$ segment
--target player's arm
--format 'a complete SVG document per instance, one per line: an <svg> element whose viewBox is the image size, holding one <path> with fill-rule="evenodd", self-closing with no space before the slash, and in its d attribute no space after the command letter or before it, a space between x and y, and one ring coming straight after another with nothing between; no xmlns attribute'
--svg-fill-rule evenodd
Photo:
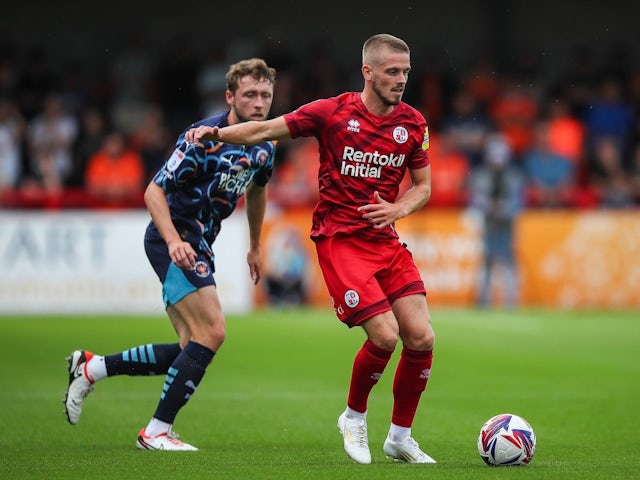
<svg viewBox="0 0 640 480"><path fill-rule="evenodd" d="M262 276L262 270L261 247L260 245L262 226L267 204L267 188L252 183L245 193L246 205L246 211L249 228L249 249L247 255L247 260L250 270L251 277L256 285Z"/></svg>
<svg viewBox="0 0 640 480"><path fill-rule="evenodd" d="M427 203L431 194L431 168L428 164L425 168L411 169L409 171L413 186L393 203L388 202L380 196L378 192L374 192L374 198L375 202L359 207L359 211L363 213L362 218L368 220L377 229L385 228L419 209Z"/></svg>
<svg viewBox="0 0 640 480"><path fill-rule="evenodd" d="M429 201L431 194L431 165L417 169L408 169L412 183L412 187L405 192L395 203L400 205L406 213L402 216L407 216L421 208Z"/></svg>
<svg viewBox="0 0 640 480"><path fill-rule="evenodd" d="M231 144L240 145L254 145L265 141L278 140L291 137L289 129L283 116L269 120L263 121L247 121L221 128L217 126L212 127L204 125L188 130L185 134L185 138L188 142L197 144L203 141L220 141Z"/></svg>
<svg viewBox="0 0 640 480"><path fill-rule="evenodd" d="M191 269L195 264L196 253L191 245L181 239L172 221L168 204L166 199L164 190L158 185L151 180L145 191L144 196L145 205L157 229L167 245L171 259L179 267L185 269Z"/></svg>

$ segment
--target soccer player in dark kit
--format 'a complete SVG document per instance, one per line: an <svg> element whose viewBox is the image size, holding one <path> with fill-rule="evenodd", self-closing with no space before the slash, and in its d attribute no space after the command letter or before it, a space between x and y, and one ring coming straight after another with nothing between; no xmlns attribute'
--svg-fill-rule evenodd
<svg viewBox="0 0 640 480"><path fill-rule="evenodd" d="M319 263L337 316L348 328L360 326L368 337L354 359L346 410L338 417L338 427L343 437L345 451L356 463L371 464L366 418L369 395L383 373L400 338L402 349L393 384L393 408L390 428L382 449L387 457L411 463L436 463L419 446L410 433L419 402L430 375L434 340L424 285L411 254L394 229L394 223L425 205L431 194L431 169L428 157L428 132L426 120L418 111L401 101L410 71L410 49L403 40L388 34L378 34L368 39L363 46L361 71L365 81L362 92L348 92L332 98L316 100L280 117L263 122L249 122L224 128L201 126L186 132L186 139L197 144L213 140L236 144L254 144L270 140L314 136L319 142L319 199L313 214L311 237L315 243ZM399 187L407 169L413 182L411 188L399 196Z"/></svg>
<svg viewBox="0 0 640 480"><path fill-rule="evenodd" d="M272 174L276 143L271 141L257 142L249 146L236 146L215 141L197 145L186 142L182 134L178 139L175 150L147 187L144 200L152 219L147 228L144 240L145 250L152 266L162 284L162 293L166 311L179 338L179 343L140 345L112 355L101 356L85 350L75 350L69 357L69 385L65 400L65 409L69 423L78 424L84 399L94 388L94 382L116 375L146 376L164 373L165 381L156 410L148 425L140 430L136 444L140 450L157 450L192 451L198 449L178 439L172 428L176 415L195 392L208 366L225 339L225 322L216 286L213 244L221 228L221 222L233 212L241 196L246 193L246 210L249 226L249 246L247 258L251 277L256 284L262 276L260 239L267 198L266 185ZM192 124L222 127L251 120L266 120L272 103L276 72L261 59L242 60L231 66L226 76L227 86L226 99L230 110Z"/></svg>

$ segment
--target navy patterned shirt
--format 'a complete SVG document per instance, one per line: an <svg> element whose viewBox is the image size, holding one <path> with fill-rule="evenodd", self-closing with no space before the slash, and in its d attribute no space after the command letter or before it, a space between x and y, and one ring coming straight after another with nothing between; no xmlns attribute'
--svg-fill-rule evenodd
<svg viewBox="0 0 640 480"><path fill-rule="evenodd" d="M272 176L276 142L265 142L252 146L239 146L216 142L203 142L204 147L187 143L184 138L187 129L178 137L175 150L152 180L165 191L172 220L181 238L191 244L195 250L204 253L213 259L212 245L221 229L221 222L233 212L240 198L252 182L264 187ZM223 127L228 125L226 112L199 121L191 125L188 129L202 125ZM160 234L152 221L148 224L145 240L161 240Z"/></svg>

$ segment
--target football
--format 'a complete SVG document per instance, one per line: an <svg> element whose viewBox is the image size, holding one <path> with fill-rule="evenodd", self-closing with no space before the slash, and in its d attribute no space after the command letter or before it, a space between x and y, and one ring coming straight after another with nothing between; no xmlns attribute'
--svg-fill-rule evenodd
<svg viewBox="0 0 640 480"><path fill-rule="evenodd" d="M517 415L505 413L494 416L485 422L480 430L477 441L478 452L485 463L491 466L511 466L526 465L532 460L536 447L536 436L530 424L523 418Z"/></svg>

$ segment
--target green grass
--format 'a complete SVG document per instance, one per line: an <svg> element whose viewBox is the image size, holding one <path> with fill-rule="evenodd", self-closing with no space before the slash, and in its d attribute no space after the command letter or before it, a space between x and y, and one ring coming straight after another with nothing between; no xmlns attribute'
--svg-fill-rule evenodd
<svg viewBox="0 0 640 480"><path fill-rule="evenodd" d="M399 355L396 351L386 374L374 390L369 405L369 434L373 465L355 465L345 456L335 422L344 406L352 359L364 338L361 329L348 330L328 311L304 310L262 311L246 316L228 316L228 337L194 397L179 415L174 429L201 450L193 453L143 452L135 449L135 436L155 410L163 377L114 377L101 382L87 400L81 422L74 427L66 423L61 402L66 386L65 356L74 348L86 348L98 353L113 353L144 343L174 341L169 321L162 316L150 318L0 317L0 414L3 430L0 440L0 479L44 478L49 479L145 479L172 478L312 480L425 478L436 479L632 479L640 476L640 365L637 352L640 345L640 312L586 312L432 309L437 344L432 375L413 428L414 436L439 463L435 465L409 465L386 460L381 449L390 418L392 374ZM485 466L476 452L476 437L481 424L496 413L517 413L530 421L538 437L538 447L532 463L525 467L493 468Z"/></svg>

